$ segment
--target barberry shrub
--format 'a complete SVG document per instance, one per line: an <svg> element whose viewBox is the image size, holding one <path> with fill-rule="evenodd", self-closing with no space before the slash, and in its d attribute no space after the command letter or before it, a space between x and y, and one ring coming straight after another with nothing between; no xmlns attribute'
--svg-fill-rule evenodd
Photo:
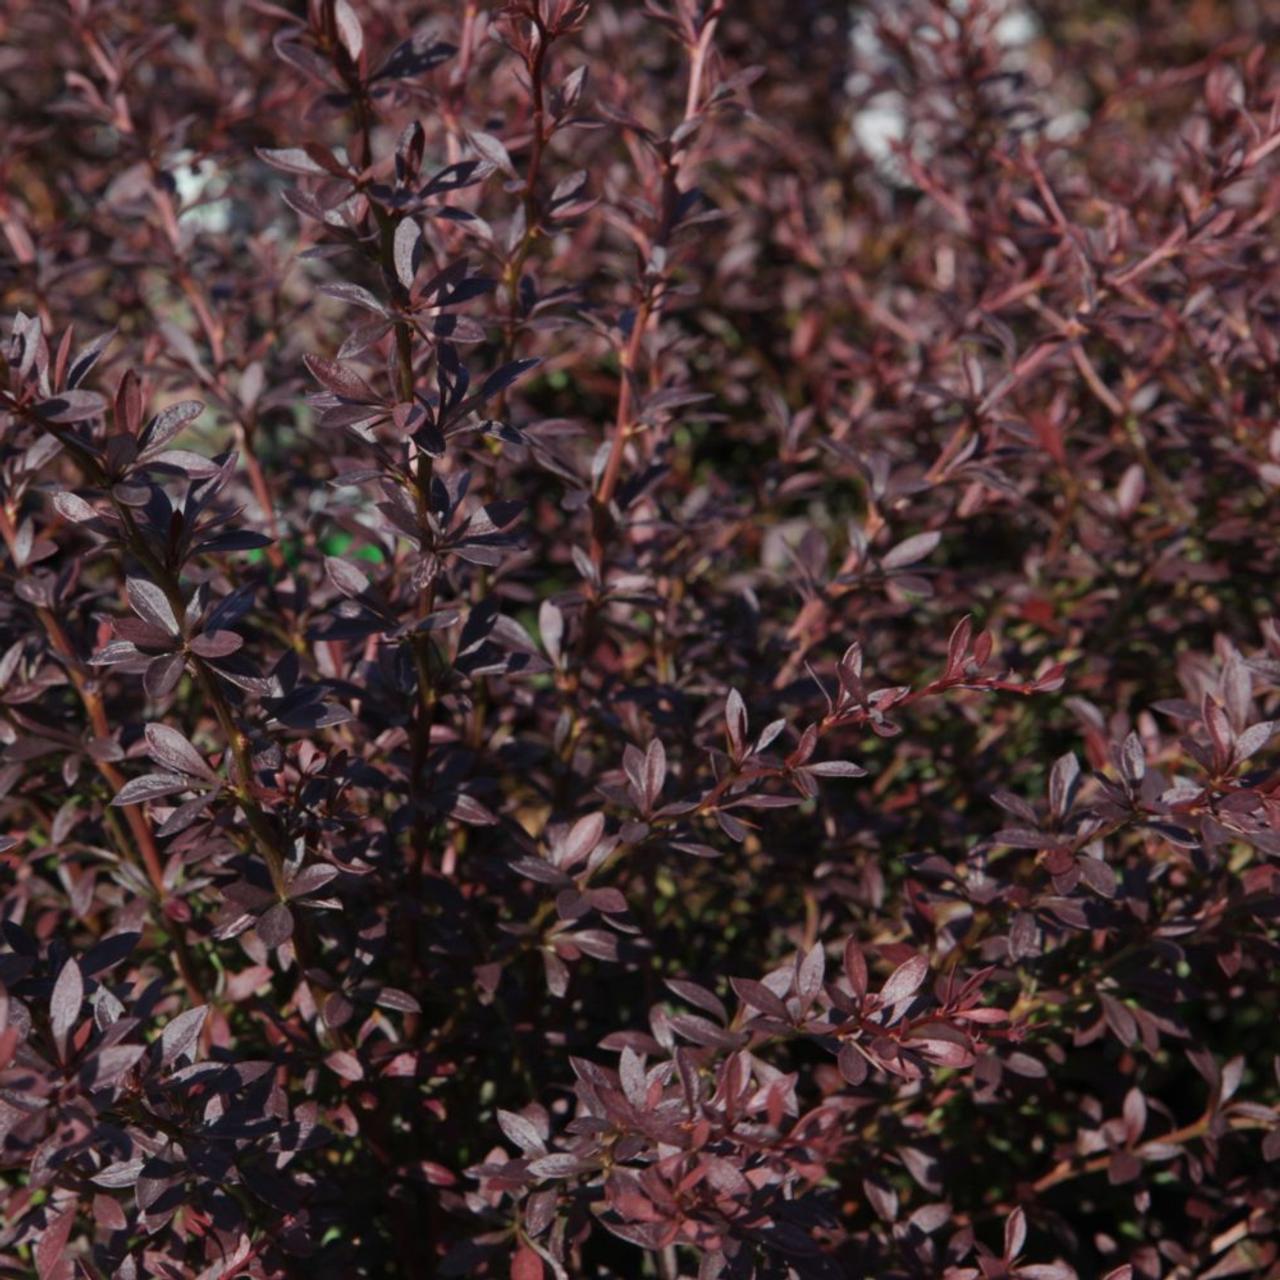
<svg viewBox="0 0 1280 1280"><path fill-rule="evenodd" d="M1280 574L1280 78L1268 5L846 0L294 0L8 0L0 10L0 1179L0 1273L16 1277L905 1277L1146 1280L1280 1274L1280 771L1280 629L1270 618Z"/></svg>

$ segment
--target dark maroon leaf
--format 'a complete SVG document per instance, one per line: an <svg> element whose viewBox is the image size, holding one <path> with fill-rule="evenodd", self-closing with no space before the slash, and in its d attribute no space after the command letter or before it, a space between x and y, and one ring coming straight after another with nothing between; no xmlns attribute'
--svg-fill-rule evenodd
<svg viewBox="0 0 1280 1280"><path fill-rule="evenodd" d="M53 398L36 405L35 411L47 421L59 424L72 424L99 416L104 412L106 405L104 397L94 392L82 390L68 390Z"/></svg>
<svg viewBox="0 0 1280 1280"><path fill-rule="evenodd" d="M761 983L748 979L735 978L730 980L733 989L743 1003L758 1011L785 1021L789 1020L790 1016L784 1001Z"/></svg>
<svg viewBox="0 0 1280 1280"><path fill-rule="evenodd" d="M266 911L257 921L255 931L265 946L272 948L277 947L288 941L294 934L294 919L289 907L282 903L278 903Z"/></svg>
<svg viewBox="0 0 1280 1280"><path fill-rule="evenodd" d="M519 379L527 372L542 362L538 358L528 358L511 362L501 367L487 377L479 392L479 399L483 401L489 399L503 391Z"/></svg>
<svg viewBox="0 0 1280 1280"><path fill-rule="evenodd" d="M192 778L184 774L162 773L153 773L129 780L116 794L110 803L117 806L124 806L146 802L191 789L192 785Z"/></svg>
<svg viewBox="0 0 1280 1280"><path fill-rule="evenodd" d="M61 492L54 495L53 500L53 505L60 515L74 523L84 523L97 518L98 512L85 500L70 492Z"/></svg>
<svg viewBox="0 0 1280 1280"><path fill-rule="evenodd" d="M348 1050L339 1049L333 1051L326 1056L325 1063L329 1069L346 1081L353 1082L358 1082L364 1079L364 1068L356 1054Z"/></svg>
<svg viewBox="0 0 1280 1280"><path fill-rule="evenodd" d="M201 401L187 400L169 406L154 416L142 430L139 440L139 444L145 456L162 449L204 411L204 405Z"/></svg>
<svg viewBox="0 0 1280 1280"><path fill-rule="evenodd" d="M160 701L168 697L178 685L185 670L185 659L181 653L171 653L158 656L149 663L144 673L143 684L148 697L155 701Z"/></svg>
<svg viewBox="0 0 1280 1280"><path fill-rule="evenodd" d="M226 630L216 630L193 637L189 646L192 651L201 657L212 659L222 658L238 651L243 646L243 640L237 633Z"/></svg>
<svg viewBox="0 0 1280 1280"><path fill-rule="evenodd" d="M153 723L146 726L145 734L150 756L159 764L171 770L209 781L215 781L215 774L200 754L181 733L163 724Z"/></svg>
<svg viewBox="0 0 1280 1280"><path fill-rule="evenodd" d="M338 869L327 864L316 863L304 868L289 882L289 898L301 898L317 892L338 876Z"/></svg>
<svg viewBox="0 0 1280 1280"><path fill-rule="evenodd" d="M303 357L306 366L316 380L336 395L358 403L370 404L377 403L378 397L369 385L346 365L318 356L309 354Z"/></svg>
<svg viewBox="0 0 1280 1280"><path fill-rule="evenodd" d="M374 1002L377 1006L398 1012L416 1014L421 1012L421 1004L408 993L392 987L384 987L379 990Z"/></svg>

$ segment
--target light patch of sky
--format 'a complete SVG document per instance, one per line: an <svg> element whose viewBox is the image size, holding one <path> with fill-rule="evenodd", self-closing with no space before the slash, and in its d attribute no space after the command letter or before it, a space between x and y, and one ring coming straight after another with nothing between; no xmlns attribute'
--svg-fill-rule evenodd
<svg viewBox="0 0 1280 1280"><path fill-rule="evenodd" d="M905 139L907 122L903 94L893 90L875 94L854 116L853 127L858 143L876 165L882 176L899 185L912 186L895 154L894 147ZM856 94L865 93L872 83L872 75L884 62L886 54L870 16L863 10L854 15L850 30L855 68L848 81L849 92ZM1011 70L1025 66L1027 46L1040 34L1040 25L1031 10L1013 0L997 20L993 28L994 36L1006 50L1006 64ZM1057 139L1067 137L1087 123L1084 113L1077 110L1065 110L1051 117L1046 127L1049 137Z"/></svg>
<svg viewBox="0 0 1280 1280"><path fill-rule="evenodd" d="M222 194L227 188L227 182L216 164L207 159L197 164L192 163L195 158L191 151L183 151L175 156L170 170L183 211L179 217L180 223L193 229L217 234L228 231L231 223L232 201Z"/></svg>

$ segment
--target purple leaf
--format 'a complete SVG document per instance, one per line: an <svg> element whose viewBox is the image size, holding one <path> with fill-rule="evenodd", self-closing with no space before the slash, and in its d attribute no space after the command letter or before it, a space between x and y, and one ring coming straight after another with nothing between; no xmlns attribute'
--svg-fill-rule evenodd
<svg viewBox="0 0 1280 1280"><path fill-rule="evenodd" d="M349 562L331 556L325 558L325 566L326 574L337 589L344 595L351 598L358 597L369 591L371 585L366 575Z"/></svg>
<svg viewBox="0 0 1280 1280"><path fill-rule="evenodd" d="M288 894L291 899L301 898L317 892L338 876L338 869L326 863L314 863L304 868L288 883Z"/></svg>
<svg viewBox="0 0 1280 1280"><path fill-rule="evenodd" d="M179 635L179 625L168 599L163 590L152 582L138 578L129 578L126 582L126 590L130 605L138 616L151 626L172 636Z"/></svg>
<svg viewBox="0 0 1280 1280"><path fill-rule="evenodd" d="M915 955L899 966L886 981L880 993L883 1005L892 1006L914 995L924 982L929 970L928 958L922 955Z"/></svg>
<svg viewBox="0 0 1280 1280"><path fill-rule="evenodd" d="M468 140L475 151L492 166L513 179L517 176L516 171L506 148L501 141L492 135L481 131L470 131L467 135Z"/></svg>
<svg viewBox="0 0 1280 1280"><path fill-rule="evenodd" d="M193 1062L200 1035L208 1014L208 1006L201 1006L181 1012L165 1026L161 1035L161 1062L164 1067L169 1067L188 1054Z"/></svg>
<svg viewBox="0 0 1280 1280"><path fill-rule="evenodd" d="M99 517L97 511L87 502L73 493L65 491L54 495L53 504L58 513L68 520L74 523L86 523Z"/></svg>
<svg viewBox="0 0 1280 1280"><path fill-rule="evenodd" d="M412 288L422 255L423 244L421 231L414 220L406 218L397 225L394 238L394 264L397 277L402 286L407 290Z"/></svg>
<svg viewBox="0 0 1280 1280"><path fill-rule="evenodd" d="M888 571L911 565L929 555L937 546L942 538L940 532L926 532L909 537L892 548L881 560L882 566Z"/></svg>
<svg viewBox="0 0 1280 1280"><path fill-rule="evenodd" d="M364 47L364 37L361 22L350 0L334 0L333 7L334 22L339 39L353 63L359 63Z"/></svg>
<svg viewBox="0 0 1280 1280"><path fill-rule="evenodd" d="M498 1124L505 1136L523 1152L540 1154L546 1151L542 1136L532 1122L519 1114L499 1109L497 1113Z"/></svg>
<svg viewBox="0 0 1280 1280"><path fill-rule="evenodd" d="M867 770L849 761L828 761L803 766L807 772L817 776L830 777L844 777L855 778L867 776Z"/></svg>
<svg viewBox="0 0 1280 1280"><path fill-rule="evenodd" d="M556 863L560 868L569 869L585 859L599 843L603 835L605 822L604 815L600 813L593 813L578 820L572 827L557 851Z"/></svg>
<svg viewBox="0 0 1280 1280"><path fill-rule="evenodd" d="M74 959L68 959L61 968L50 998L49 1011L50 1028L59 1057L66 1061L69 1034L77 1022L84 997L84 986L80 967Z"/></svg>

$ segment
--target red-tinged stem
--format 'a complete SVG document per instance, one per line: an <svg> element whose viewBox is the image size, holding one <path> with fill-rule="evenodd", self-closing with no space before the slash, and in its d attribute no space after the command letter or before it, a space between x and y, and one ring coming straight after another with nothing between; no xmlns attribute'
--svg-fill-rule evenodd
<svg viewBox="0 0 1280 1280"><path fill-rule="evenodd" d="M273 541L265 550L268 560L274 569L280 572L284 571L286 564L280 543L281 536L268 483L254 448L251 429L246 422L237 422L237 433L246 470L255 496Z"/></svg>
<svg viewBox="0 0 1280 1280"><path fill-rule="evenodd" d="M429 854L429 831L422 809L422 782L429 754L431 729L435 714L436 696L430 665L430 637L419 632L410 640L417 677L418 703L411 736L410 797L413 808L411 878L415 889L420 885L423 869ZM412 325L406 321L397 321L394 327L397 389L401 402L410 403L414 400L415 386ZM424 551L428 549L431 536L429 520L434 461L428 453L419 452L416 460L414 480L414 496ZM397 222L380 208L375 210L380 232L380 259L385 272L394 276L394 240ZM434 611L436 586L433 578L423 589L421 600L423 617Z"/></svg>
<svg viewBox="0 0 1280 1280"><path fill-rule="evenodd" d="M611 506L620 480L624 451L634 428L633 413L634 384L646 331L661 301L663 272L657 281L646 281L644 297L638 308L622 354L617 406L609 455L595 496L591 541L591 555L597 569L603 569ZM688 123L700 109L706 66L723 6L717 5L708 16L691 51L690 72L682 123ZM663 161L662 204L654 239L654 247L664 246L671 232L679 190L678 179L689 149L683 145L675 154Z"/></svg>
<svg viewBox="0 0 1280 1280"><path fill-rule="evenodd" d="M1069 1180L1105 1170L1111 1162L1114 1153L1109 1152L1081 1163L1071 1159L1062 1160L1050 1171L1032 1184L1032 1189L1038 1194ZM1206 1113L1196 1121L1172 1132L1135 1147L1133 1153L1140 1158L1146 1147L1178 1145L1202 1136L1208 1131L1211 1121L1211 1113Z"/></svg>
<svg viewBox="0 0 1280 1280"><path fill-rule="evenodd" d="M234 791L266 861L274 890L283 899L286 889L284 871L287 854L274 824L259 804L254 794L254 772L251 742L236 722L233 711L214 672L201 658L188 652L187 659L219 723L235 762L237 778ZM185 601L177 575L155 556L137 527L128 508L112 499L126 532L125 544L151 575L164 592L180 628L184 627Z"/></svg>
<svg viewBox="0 0 1280 1280"><path fill-rule="evenodd" d="M609 456L595 498L591 550L592 558L598 569L603 569L606 536L610 519L609 510L619 482L625 448L633 427L632 413L634 378L651 309L647 298L637 311L621 360L621 374L614 427Z"/></svg>

